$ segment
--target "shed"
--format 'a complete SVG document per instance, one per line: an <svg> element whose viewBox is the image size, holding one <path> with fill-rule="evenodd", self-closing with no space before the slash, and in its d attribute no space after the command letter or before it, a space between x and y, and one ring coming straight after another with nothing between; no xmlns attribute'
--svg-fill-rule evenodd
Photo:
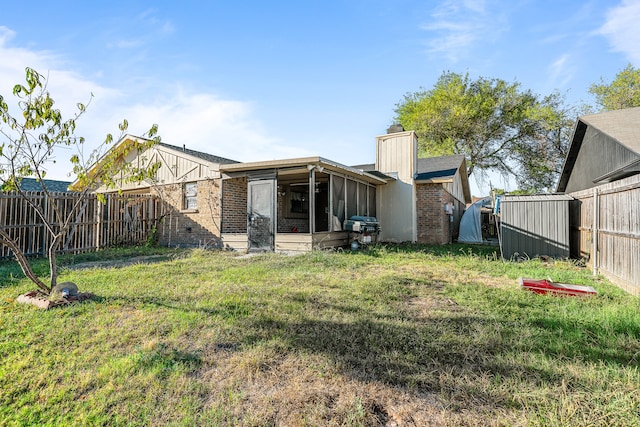
<svg viewBox="0 0 640 427"><path fill-rule="evenodd" d="M570 254L569 233L569 204L573 197L562 194L523 195L506 195L501 198L500 219L501 250L504 258L509 259L519 256L524 256L532 258L538 256L548 256L556 258L568 258Z"/></svg>

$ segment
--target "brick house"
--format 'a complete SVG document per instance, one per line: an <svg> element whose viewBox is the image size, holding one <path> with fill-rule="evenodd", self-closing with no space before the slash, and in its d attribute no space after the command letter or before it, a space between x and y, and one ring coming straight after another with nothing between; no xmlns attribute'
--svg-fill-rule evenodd
<svg viewBox="0 0 640 427"><path fill-rule="evenodd" d="M464 156L449 156L424 159L417 159L417 138L414 132L390 128L390 133L376 138L376 164L350 167L321 157L313 157L243 163L163 143L158 144L146 151L128 150L125 162L160 163L154 182L122 185L118 190L126 194L157 194L163 202L162 218L157 229L158 242L163 245L219 247L240 250L308 251L313 249L348 245L353 236L343 229L344 220L356 215L377 217L381 227L378 241L444 244L456 236L460 217L470 199ZM123 144L136 144L139 138L127 134L113 149Z"/></svg>
<svg viewBox="0 0 640 427"><path fill-rule="evenodd" d="M386 135L378 136L376 146L376 164L357 166L365 170L378 171L396 178L385 186L378 189L380 205L379 214L382 227L381 240L399 242L405 241L429 244L446 244L457 238L460 220L466 206L471 200L470 189L466 171L466 161L463 155L444 156L425 158L418 158L417 149L417 137L413 131L405 131L400 127L391 126Z"/></svg>
<svg viewBox="0 0 640 427"><path fill-rule="evenodd" d="M236 161L193 150L164 143L157 144L147 151L142 151L135 148L142 140L136 136L125 135L111 150L121 150L127 153L121 161L148 165L158 163L159 167L154 180L137 183L126 183L123 176L120 187L116 189L97 188L96 192L109 194L119 192L123 194L153 194L159 197L160 202L156 209L155 216L161 218L157 225L156 238L159 244L169 246L202 247L221 247L220 234L221 208L221 178L220 167L225 164L237 163Z"/></svg>

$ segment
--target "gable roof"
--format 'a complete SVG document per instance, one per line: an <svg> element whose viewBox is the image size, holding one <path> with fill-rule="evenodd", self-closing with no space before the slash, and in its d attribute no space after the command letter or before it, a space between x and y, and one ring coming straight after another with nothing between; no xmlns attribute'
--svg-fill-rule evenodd
<svg viewBox="0 0 640 427"><path fill-rule="evenodd" d="M180 147L161 142L157 145L170 149L210 162L214 163L225 164L229 164L240 163L237 161L229 159L190 149L186 148L186 146Z"/></svg>
<svg viewBox="0 0 640 427"><path fill-rule="evenodd" d="M232 160L202 152L194 150L188 149L184 146L180 147L160 142L156 147L161 147L169 152L173 151L180 156L210 163L211 164L234 164L239 162ZM143 142L150 142L149 139L129 134L126 134L109 150L118 153L123 153L132 146L136 146ZM88 172L90 176L98 172L100 165L103 161L106 154L92 165ZM75 180L69 187L74 191L78 191L79 187L79 181Z"/></svg>
<svg viewBox="0 0 640 427"><path fill-rule="evenodd" d="M415 181L430 182L452 182L455 176L458 171L462 184L463 195L466 204L471 201L471 195L466 166L466 159L463 154L423 158L417 159L417 170L414 177Z"/></svg>
<svg viewBox="0 0 640 427"><path fill-rule="evenodd" d="M580 116L577 120L571 137L570 144L557 187L556 191L561 193L565 191L588 127L590 126L605 134L622 146L636 154L640 157L640 107L610 111L594 114ZM628 175L637 171L640 164L640 158L638 160L622 166L617 169L611 171L602 177L603 182L614 180Z"/></svg>
<svg viewBox="0 0 640 427"><path fill-rule="evenodd" d="M579 120L605 133L627 148L640 155L640 107L605 112L594 114L581 116Z"/></svg>
<svg viewBox="0 0 640 427"><path fill-rule="evenodd" d="M440 177L453 177L465 160L465 155L450 155L448 156L443 156L423 158L419 158L417 161L417 170L415 179L419 180Z"/></svg>

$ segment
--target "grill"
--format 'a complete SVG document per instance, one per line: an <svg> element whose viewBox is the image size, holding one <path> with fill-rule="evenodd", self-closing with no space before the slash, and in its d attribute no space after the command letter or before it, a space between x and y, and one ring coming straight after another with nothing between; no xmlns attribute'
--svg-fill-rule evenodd
<svg viewBox="0 0 640 427"><path fill-rule="evenodd" d="M352 233L356 233L355 240L364 244L371 243L375 241L380 230L380 226L376 218L368 216L353 216L344 221L344 225L343 229Z"/></svg>

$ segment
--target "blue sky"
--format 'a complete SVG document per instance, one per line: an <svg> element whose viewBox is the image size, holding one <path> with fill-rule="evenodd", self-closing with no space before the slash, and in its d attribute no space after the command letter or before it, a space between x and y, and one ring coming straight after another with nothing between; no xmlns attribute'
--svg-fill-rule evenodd
<svg viewBox="0 0 640 427"><path fill-rule="evenodd" d="M419 1L405 0L243 1L173 2L129 1L123 2L4 2L0 15L0 93L9 98L13 84L22 81L26 65L48 75L50 91L63 110L71 112L75 103L96 95L78 130L90 141L101 141L108 132L117 133L117 123L127 117L131 133L141 133L154 123L159 124L162 141L241 161L265 160L318 155L346 164L374 162L375 136L382 134L393 121L394 109L405 93L432 87L443 71L468 72L473 77L494 77L520 82L522 87L543 95L559 89L571 102L592 101L587 91L592 82L609 81L628 63L640 67L640 0L506 0ZM49 173L50 178L66 179L69 153L62 152ZM472 192L477 195L488 192L488 183L472 181ZM493 186L508 186L494 177Z"/></svg>

